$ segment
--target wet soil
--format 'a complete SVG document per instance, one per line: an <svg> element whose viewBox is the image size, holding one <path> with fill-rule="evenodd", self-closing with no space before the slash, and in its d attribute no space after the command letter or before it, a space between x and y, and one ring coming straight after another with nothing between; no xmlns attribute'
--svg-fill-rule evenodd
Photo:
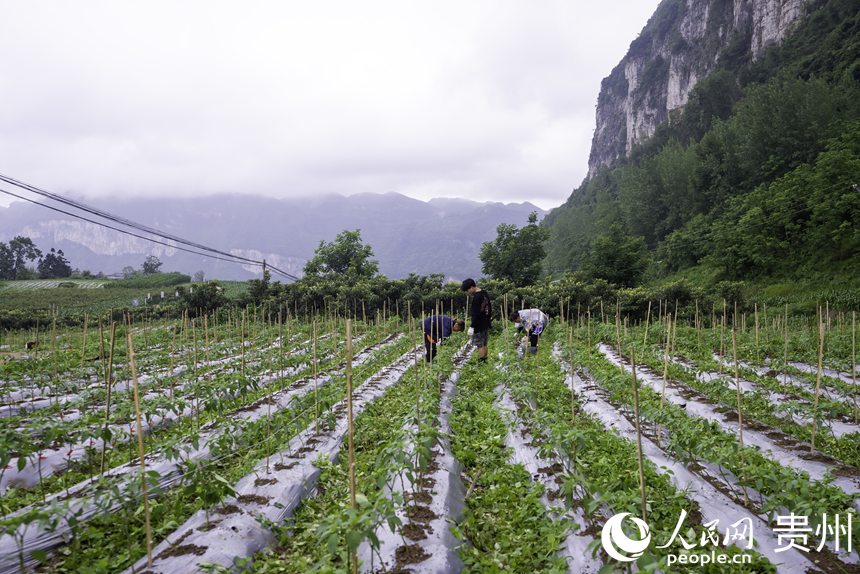
<svg viewBox="0 0 860 574"><path fill-rule="evenodd" d="M556 462L550 466L542 467L538 469L538 472L551 476L564 472L564 469L560 462Z"/></svg>
<svg viewBox="0 0 860 574"><path fill-rule="evenodd" d="M197 528L197 531L202 532L206 532L211 530L221 523L221 522L222 521L219 520L215 521L210 521L206 524Z"/></svg>
<svg viewBox="0 0 860 574"><path fill-rule="evenodd" d="M423 561L430 557L430 555L426 553L420 545L416 544L402 545L395 551L396 567L398 570L402 569L405 565L418 563Z"/></svg>
<svg viewBox="0 0 860 574"><path fill-rule="evenodd" d="M412 493L407 491L404 495L404 500L414 502L425 504L430 504L432 501L432 495L427 492L423 491Z"/></svg>
<svg viewBox="0 0 860 574"><path fill-rule="evenodd" d="M410 522L402 526L400 530L401 534L406 538L415 541L426 539L427 535L425 529L419 524Z"/></svg>
<svg viewBox="0 0 860 574"><path fill-rule="evenodd" d="M204 554L207 549L206 547L199 546L192 544L173 546L159 554L156 558L160 559L191 554L199 556Z"/></svg>
<svg viewBox="0 0 860 574"><path fill-rule="evenodd" d="M436 483L434 478L428 477L420 477L416 482L417 486L423 489L432 489Z"/></svg>
<svg viewBox="0 0 860 574"><path fill-rule="evenodd" d="M577 534L581 536L586 536L595 537L602 532L602 525L595 522L591 522L591 523L587 525L581 530Z"/></svg>
<svg viewBox="0 0 860 574"><path fill-rule="evenodd" d="M428 523L432 520L438 518L438 517L429 507L420 505L412 505L407 508L406 515L411 521L422 523Z"/></svg>
<svg viewBox="0 0 860 574"><path fill-rule="evenodd" d="M239 502L245 504L252 503L256 504L263 505L267 504L272 498L268 497L257 495L248 494L246 495L242 495L237 498Z"/></svg>

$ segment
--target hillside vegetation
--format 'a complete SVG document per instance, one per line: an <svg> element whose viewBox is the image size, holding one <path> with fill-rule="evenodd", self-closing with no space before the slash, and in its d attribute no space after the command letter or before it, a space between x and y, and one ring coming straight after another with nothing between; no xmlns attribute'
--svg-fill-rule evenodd
<svg viewBox="0 0 860 574"><path fill-rule="evenodd" d="M701 284L739 280L759 285L797 280L849 286L860 269L860 2L847 0L813 2L793 34L754 63L730 45L722 52L719 69L695 87L686 106L620 164L600 171L574 191L566 203L549 214L543 222L550 230L544 269L551 276L574 270L626 286L682 277ZM612 254L616 262L607 264L600 254Z"/></svg>

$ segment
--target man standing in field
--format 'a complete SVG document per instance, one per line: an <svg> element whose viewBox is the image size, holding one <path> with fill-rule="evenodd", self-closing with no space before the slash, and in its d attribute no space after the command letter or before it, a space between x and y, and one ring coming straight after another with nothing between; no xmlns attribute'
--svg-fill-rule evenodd
<svg viewBox="0 0 860 574"><path fill-rule="evenodd" d="M424 342L426 353L425 361L429 362L437 355L437 346L443 339L449 337L454 332L460 332L464 330L465 326L465 322L461 320L456 320L444 315L432 315L422 321L422 329L424 336Z"/></svg>
<svg viewBox="0 0 860 574"><path fill-rule="evenodd" d="M529 353L533 355L537 353L539 338L548 323L548 316L536 307L531 309L524 309L517 311L512 311L508 318L515 324L518 334L523 331L527 333L529 341Z"/></svg>
<svg viewBox="0 0 860 574"><path fill-rule="evenodd" d="M468 278L462 282L461 288L463 292L467 292L472 296L471 311L471 323L470 332L473 344L477 347L480 362L486 363L488 348L487 350L489 330L491 326L492 318L491 301L489 295L484 291L478 287L474 279Z"/></svg>

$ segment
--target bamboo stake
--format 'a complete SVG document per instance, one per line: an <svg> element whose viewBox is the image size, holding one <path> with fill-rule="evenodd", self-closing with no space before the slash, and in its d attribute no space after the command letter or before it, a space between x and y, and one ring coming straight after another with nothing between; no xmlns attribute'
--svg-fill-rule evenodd
<svg viewBox="0 0 860 574"><path fill-rule="evenodd" d="M147 556L147 566L152 567L152 535L150 521L150 512L148 498L148 489L146 477L146 467L142 425L138 383L135 364L133 348L133 335L131 329L127 330L127 344L133 387L133 396L135 404L136 420L139 456L141 469L142 491L144 506L146 540Z"/></svg>
<svg viewBox="0 0 860 574"><path fill-rule="evenodd" d="M191 324L193 341L193 361L194 367L193 372L196 378L197 373L198 357L198 344L196 327L197 317L191 320Z"/></svg>
<svg viewBox="0 0 860 574"><path fill-rule="evenodd" d="M646 315L645 332L643 340L643 351L647 344L648 334L648 330L650 323L651 302L649 299L647 313Z"/></svg>
<svg viewBox="0 0 860 574"><path fill-rule="evenodd" d="M315 425L316 433L319 434L319 421L321 414L319 400L318 375L317 341L318 334L317 329L317 320L314 316L313 325L312 347L313 357L313 368L314 388L315 420Z"/></svg>
<svg viewBox="0 0 860 574"><path fill-rule="evenodd" d="M754 322L755 344L755 352L756 364L760 363L759 350L759 320L757 302L754 305Z"/></svg>
<svg viewBox="0 0 860 574"><path fill-rule="evenodd" d="M590 306L587 313L586 325L587 335L587 345L590 353L591 349L591 345L590 322Z"/></svg>
<svg viewBox="0 0 860 574"><path fill-rule="evenodd" d="M821 318L819 326L819 343L818 362L816 382L815 392L813 405L811 445L814 449L817 430L817 418L821 378L822 378L824 345L825 333L825 323L823 318Z"/></svg>
<svg viewBox="0 0 860 574"><path fill-rule="evenodd" d="M81 367L83 369L86 358L87 341L88 329L88 313L85 312L84 319L83 334L83 338L81 356Z"/></svg>
<svg viewBox="0 0 860 574"><path fill-rule="evenodd" d="M666 342L664 348L664 365L662 382L661 387L660 412L662 416L665 400L665 394L668 376L668 367L671 342L672 324L671 317L667 317L667 329ZM658 423L656 441L659 448L661 441L661 434L662 434L660 425Z"/></svg>
<svg viewBox="0 0 860 574"><path fill-rule="evenodd" d="M353 413L352 394L352 363L353 357L352 352L352 321L347 318L346 325L346 380L348 429L348 464L350 500L350 505L352 509L357 509L356 498L356 488L355 465ZM352 555L352 570L353 574L357 574L358 570L358 559L357 555Z"/></svg>
<svg viewBox="0 0 860 574"><path fill-rule="evenodd" d="M422 363L423 381L423 386L426 386L427 382L427 371L428 363L426 354ZM416 397L420 395L421 381L416 378ZM423 333L423 325L425 320L425 316L422 310L421 318L422 330L422 337L426 338L428 336ZM420 410L416 409L416 425L420 426ZM426 342L422 339L422 341L426 346ZM432 333L432 326L431 331ZM417 336L417 329L416 334Z"/></svg>
<svg viewBox="0 0 860 574"><path fill-rule="evenodd" d="M739 447L741 454L743 466L743 450L744 446L743 433L743 417L741 391L739 377L739 368L737 356L736 328L733 324L732 333L733 356L735 376L737 404L739 437ZM747 491L744 485L744 503L746 507L749 504ZM741 474L741 480L743 480L745 472L742 465Z"/></svg>
<svg viewBox="0 0 860 574"><path fill-rule="evenodd" d="M783 383L787 385L788 379L787 367L788 365L788 305L786 302L785 306L784 325L784 354Z"/></svg>
<svg viewBox="0 0 860 574"><path fill-rule="evenodd" d="M571 381L570 385L571 399L571 421L575 420L576 416L576 408L574 384L574 375L572 371L570 377ZM573 329L571 326L568 330L568 340L569 358L572 369L573 367Z"/></svg>
<svg viewBox="0 0 860 574"><path fill-rule="evenodd" d="M858 393L856 377L856 311L852 311L852 381L854 392L854 404L855 408L854 421L856 425L858 421L858 402L857 398Z"/></svg>
<svg viewBox="0 0 860 574"><path fill-rule="evenodd" d="M112 384L113 372L113 356L115 345L116 323L112 321L111 326L111 334L109 356L108 364L104 367L104 371L106 390L105 419L104 433L105 437L107 431L110 419L110 408ZM105 470L105 461L107 440L102 438L102 447L100 471L102 475Z"/></svg>
<svg viewBox="0 0 860 574"><path fill-rule="evenodd" d="M174 375L175 361L175 355L179 354L179 352L176 343L176 334L178 329L174 326L172 334L172 341L170 349L170 398L174 399L175 379Z"/></svg>
<svg viewBox="0 0 860 574"><path fill-rule="evenodd" d="M283 306L278 311L278 336L280 356L279 365L279 376L280 380L279 384L283 385L285 374L286 344L283 333Z"/></svg>
<svg viewBox="0 0 860 574"><path fill-rule="evenodd" d="M245 356L245 316L246 314L244 308L242 312L241 325L241 370L243 378L245 375L245 363L246 365Z"/></svg>
<svg viewBox="0 0 860 574"><path fill-rule="evenodd" d="M205 344L205 358L206 364L207 380L211 381L211 374L210 351L209 326L208 325L208 315L204 313L204 322Z"/></svg>
<svg viewBox="0 0 860 574"><path fill-rule="evenodd" d="M616 303L615 326L616 342L616 346L619 354L623 353L622 352L621 340L620 327L621 329L620 320L620 300L621 299L617 298Z"/></svg>
<svg viewBox="0 0 860 574"><path fill-rule="evenodd" d="M56 324L56 310L53 311L52 318L52 326L51 337L52 353L53 375L53 381L54 385L58 385L58 369L57 354L58 350L57 347ZM62 419L62 410L60 413Z"/></svg>
<svg viewBox="0 0 860 574"><path fill-rule="evenodd" d="M715 327L716 321L715 306L715 302L712 302L712 309L710 327L712 331Z"/></svg>
<svg viewBox="0 0 860 574"><path fill-rule="evenodd" d="M701 322L699 314L699 303L697 298L695 301L695 311L694 326L696 331L697 341L697 348L701 348Z"/></svg>
<svg viewBox="0 0 860 574"><path fill-rule="evenodd" d="M719 370L718 375L721 376L722 375L723 365L725 353L725 347L724 343L725 339L725 331L727 320L727 316L726 301L724 298L723 303L723 312L720 327L720 342L719 365Z"/></svg>
<svg viewBox="0 0 860 574"><path fill-rule="evenodd" d="M646 488L644 473L644 467L640 424L639 411L639 403L638 386L636 374L635 349L631 348L632 381L633 387L634 411L635 424L637 439L637 455L641 500L642 520L647 521L647 511Z"/></svg>

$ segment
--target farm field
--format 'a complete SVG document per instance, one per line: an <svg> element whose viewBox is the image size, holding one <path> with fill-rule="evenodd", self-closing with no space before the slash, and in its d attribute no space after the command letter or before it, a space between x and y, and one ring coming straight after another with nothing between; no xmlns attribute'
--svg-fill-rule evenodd
<svg viewBox="0 0 860 574"><path fill-rule="evenodd" d="M45 329L55 318L60 326L75 325L82 327L87 315L94 317L115 313L114 319L120 321L125 310L131 307L135 309L135 317L141 316L140 320L149 320L156 316L163 317L173 314L171 309L180 305L182 300L176 296L178 288L186 290L195 288L193 283L165 283L164 277L170 278L177 274L158 274L150 286L140 279L126 280L26 280L0 282L0 324L5 325L0 331L0 346L6 343L7 329L13 334L26 329ZM239 281L221 281L217 283L225 296L234 299L242 297L247 291L247 283Z"/></svg>
<svg viewBox="0 0 860 574"><path fill-rule="evenodd" d="M60 279L52 279L50 280L24 280L5 282L0 288L4 288L12 290L19 289L29 290L30 289L44 289L57 288L62 286L61 284L65 283L66 287L86 289L90 289L103 288L105 280Z"/></svg>
<svg viewBox="0 0 860 574"><path fill-rule="evenodd" d="M860 412L854 316L834 313L817 318L713 313L678 321L662 307L642 321L590 312L552 318L535 356L521 353L515 332L499 321L490 337L490 362L478 363L467 335L457 332L442 344L434 361L427 364L415 318L384 315L369 321L330 316L308 319L253 306L210 314L116 322L92 320L83 327L49 326L30 350L31 331L6 333L6 358L0 365L0 572L193 572L197 571L308 572L621 572L631 568L672 572L860 572Z"/></svg>

